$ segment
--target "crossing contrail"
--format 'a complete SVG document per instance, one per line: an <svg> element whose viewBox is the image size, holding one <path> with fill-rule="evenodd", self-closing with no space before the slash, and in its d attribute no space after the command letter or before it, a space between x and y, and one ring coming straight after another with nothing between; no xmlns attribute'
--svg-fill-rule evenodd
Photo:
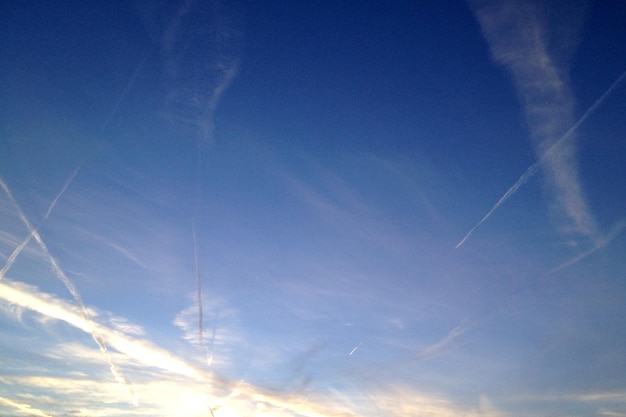
<svg viewBox="0 0 626 417"><path fill-rule="evenodd" d="M35 234L32 230L27 237L17 246L8 258L4 266L0 272L0 278L1 280L12 266L16 259L22 251L28 244ZM77 167L65 183L63 187L50 204L46 213L39 225L34 231L38 231L49 216L59 200L72 182L84 163L84 162ZM1 186L8 195L10 192L5 182L0 178Z"/></svg>
<svg viewBox="0 0 626 417"><path fill-rule="evenodd" d="M65 273L49 250L38 231L32 224L26 216L16 200L7 184L0 177L0 185L4 190L16 209L20 218L30 232L28 239L34 238L48 259L54 272L57 277L71 294L79 308L83 319L89 328L89 332L107 361L110 370L115 380L126 385L136 402L136 396L132 385L118 368L114 362L110 353L103 339L96 330L94 324L91 320L86 309L80 293L74 284ZM62 188L62 193L69 186L69 182ZM71 181L78 171L77 169L70 178ZM54 205L60 196L59 196L52 201ZM45 216L47 217L51 211L50 209Z"/></svg>
<svg viewBox="0 0 626 417"><path fill-rule="evenodd" d="M535 174L543 161L557 150L557 148L573 135L573 134L588 117L598 108L623 80L626 76L625 70L613 83L589 108L567 132L563 135L544 152L537 161L530 166L524 173L505 193L488 212L459 242L455 247L456 250L465 243L465 242L479 226L483 223L509 198L526 182Z"/></svg>

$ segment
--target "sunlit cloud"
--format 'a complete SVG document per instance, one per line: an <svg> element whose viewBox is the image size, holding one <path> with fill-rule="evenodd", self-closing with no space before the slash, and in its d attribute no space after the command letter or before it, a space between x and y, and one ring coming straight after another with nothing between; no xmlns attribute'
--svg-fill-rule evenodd
<svg viewBox="0 0 626 417"><path fill-rule="evenodd" d="M355 414L333 414L322 407L310 403L306 400L287 397L283 398L241 382L229 381L177 357L144 339L138 339L119 330L86 320L75 307L49 294L39 292L33 287L23 284L11 282L5 279L0 285L0 297L8 303L18 305L50 318L62 321L89 334L95 327L103 341L119 352L131 358L135 362L151 368L166 371L170 379L172 374L186 378L184 399L189 395L189 388L195 386L203 390L206 397L206 386L213 386L217 390L228 390L229 395L236 389L245 401L241 404L246 404L250 401L265 403L267 407L288 413L295 412L304 416L345 415ZM5 377L9 384L18 383L33 387L42 387L60 389L64 392L71 392L90 391L84 384L102 384L97 381L35 377L29 379L24 377ZM133 382L133 390L138 403L142 402L141 378L135 373L138 379ZM104 402L126 402L120 398L120 386L119 382L109 387L109 391L117 392L113 399ZM93 361L96 357L83 354L77 355L77 360L86 359Z"/></svg>
<svg viewBox="0 0 626 417"><path fill-rule="evenodd" d="M609 417L626 417L626 412L618 412L610 410L604 408L599 411L599 415Z"/></svg>
<svg viewBox="0 0 626 417"><path fill-rule="evenodd" d="M7 398L0 397L0 403L3 403L9 406L18 410L26 415L34 416L47 417L51 417L51 415L46 413L41 410L34 408L28 404L21 403Z"/></svg>
<svg viewBox="0 0 626 417"><path fill-rule="evenodd" d="M310 417L367 416L371 406L388 416L407 417L418 411L426 416L488 416L481 410L468 414L448 400L406 388L385 388L386 392L350 393L352 401L361 397L369 405L361 411L335 396L307 390L300 398L291 394L283 394L250 385L242 381L231 381L205 369L207 364L186 361L142 338L136 337L137 330L131 326L133 334L126 333L127 323L118 328L108 327L98 323L88 324L77 308L49 294L41 293L34 287L4 279L0 286L0 297L5 302L22 307L52 319L64 322L87 333L94 327L111 349L112 359L132 377L136 405L130 405L128 394L123 391L124 384L78 374L61 376L7 375L2 378L3 382L14 389L21 386L26 392L35 389L51 390L55 396L64 397L78 409L84 410L82 415L111 416L120 413L141 416L156 412L166 415L196 416L212 408L216 416L226 416L230 413L235 416L305 416ZM102 360L98 352L81 344L72 343L49 347L49 357L61 362L74 361L77 369L92 369ZM442 349L465 330L464 322L429 350L434 354ZM196 338L195 326L183 322L184 317L195 318L195 305L176 320L190 329L187 338ZM35 397L31 403L35 408L40 406ZM41 400L43 412L45 401Z"/></svg>
<svg viewBox="0 0 626 417"><path fill-rule="evenodd" d="M202 337L197 331L198 321L198 305L195 296L191 305L179 313L172 322L183 331L182 338L188 342L201 353L198 362L205 362L210 366L214 366L218 369L224 369L232 365L229 351L232 347L244 342L242 336L237 333L237 311L219 299L209 299L203 294L203 319L207 326L207 334Z"/></svg>
<svg viewBox="0 0 626 417"><path fill-rule="evenodd" d="M104 342L120 351L149 365L158 367L178 374L201 379L198 371L188 364L175 358L168 353L155 347L148 342L135 339L118 331L109 328L89 320L77 307L69 305L64 301L50 295L37 292L34 288L24 284L14 283L10 284L6 280L0 284L1 293L0 297L9 303L24 307L48 317L63 321L81 330L90 334L96 330Z"/></svg>
<svg viewBox="0 0 626 417"><path fill-rule="evenodd" d="M505 416L505 413L497 411L490 403L486 397L481 398L478 406L470 407L457 405L444 398L435 395L417 392L409 387L398 385L396 386L384 387L378 392L367 397L378 413L382 415L397 417L411 417L415 416L434 417L498 417Z"/></svg>
<svg viewBox="0 0 626 417"><path fill-rule="evenodd" d="M5 182L0 177L0 184L13 204L20 218L30 233L26 240L13 253L13 258L9 257L3 271L9 268L23 247L27 244L31 237L34 238L41 249L46 256L56 276L70 293L79 309L88 331L107 360L109 368L115 379L126 384L129 389L132 393L132 387L117 366L112 360L111 356L105 343L89 318L89 313L85 307L80 293L75 285L60 266L56 259L50 252L37 230L28 219ZM80 165L72 174L66 182L60 192L54 199L46 213L44 220L48 217L58 200L71 183L81 167Z"/></svg>

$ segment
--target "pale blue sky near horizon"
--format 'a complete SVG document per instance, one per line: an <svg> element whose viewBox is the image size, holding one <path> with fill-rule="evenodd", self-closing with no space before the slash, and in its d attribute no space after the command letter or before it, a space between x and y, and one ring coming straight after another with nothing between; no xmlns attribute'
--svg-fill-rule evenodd
<svg viewBox="0 0 626 417"><path fill-rule="evenodd" d="M0 414L8 416L398 416L626 416L626 140L626 5L621 2L549 1L340 2L160 1L102 3L26 1L0 7Z"/></svg>

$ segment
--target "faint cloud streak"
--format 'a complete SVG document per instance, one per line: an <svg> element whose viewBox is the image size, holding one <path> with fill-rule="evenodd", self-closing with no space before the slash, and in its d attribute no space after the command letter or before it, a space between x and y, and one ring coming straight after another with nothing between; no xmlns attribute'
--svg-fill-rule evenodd
<svg viewBox="0 0 626 417"><path fill-rule="evenodd" d="M18 410L26 413L31 416L48 417L52 417L51 415L46 413L27 404L20 403L4 397L0 397L0 402L10 406Z"/></svg>
<svg viewBox="0 0 626 417"><path fill-rule="evenodd" d="M445 337L436 343L425 347L418 354L413 357L412 362L414 362L430 358L437 355L442 352L448 349L453 341L461 335L467 330L469 326L469 322L467 320L462 323L456 327L451 330Z"/></svg>

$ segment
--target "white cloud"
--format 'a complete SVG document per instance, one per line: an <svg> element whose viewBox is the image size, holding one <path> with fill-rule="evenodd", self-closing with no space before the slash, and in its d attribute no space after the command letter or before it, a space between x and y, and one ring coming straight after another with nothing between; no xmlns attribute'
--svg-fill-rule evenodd
<svg viewBox="0 0 626 417"><path fill-rule="evenodd" d="M0 301L27 309L56 321L62 321L89 334L90 328L94 327L110 347L115 363L122 367L132 382L132 390L136 398L136 406L129 403L128 387L104 376L105 372L97 366L99 361L102 366L102 359L97 349L77 342L65 342L48 346L39 346L39 354L56 362L74 365L51 374L51 364L43 362L18 374L3 375L1 379L6 392L29 396L14 396L9 400L25 409L43 410L41 415L57 415L63 412L71 415L101 417L121 415L136 416L192 416L205 415L210 406L217 416L253 416L354 417L370 415L373 410L389 416L401 417L418 415L429 416L491 416L480 409L467 413L449 400L405 387L394 386L375 389L369 392L345 391L341 394L312 391L286 394L222 377L159 347L147 340L122 331L129 325L123 319L121 328L116 329L94 322L89 323L77 308L50 294L43 293L29 285L4 280L0 285ZM465 328L461 326L452 330L444 341L453 339ZM185 313L177 319L186 327L193 321L185 321ZM195 312L193 304L188 310ZM56 398L52 404L49 398Z"/></svg>
<svg viewBox="0 0 626 417"><path fill-rule="evenodd" d="M174 322L183 332L182 337L192 345L201 355L196 355L201 363L206 361L210 366L215 366L219 369L225 369L232 364L230 356L230 350L233 346L243 343L243 339L238 332L237 311L231 307L222 299L210 299L204 294L202 302L203 321L206 326L202 341L198 329L198 301L194 294L190 305L175 317Z"/></svg>
<svg viewBox="0 0 626 417"><path fill-rule="evenodd" d="M0 403L3 403L24 413L24 415L36 416L45 417L52 417L52 416L36 408L34 408L28 404L26 404L6 398L0 396Z"/></svg>
<svg viewBox="0 0 626 417"><path fill-rule="evenodd" d="M476 16L490 47L494 60L504 66L511 74L523 104L534 145L560 209L568 220L569 231L594 240L599 236L597 226L584 197L578 173L575 140L568 131L574 124L574 98L567 81L567 69L555 59L551 51L561 48L568 48L570 45L554 45L550 43L551 35L549 28L545 11L538 3L518 0L505 0L497 2L472 2ZM549 153L545 153L557 143L558 147ZM563 26L572 22L557 22ZM567 140L559 140L567 135Z"/></svg>

